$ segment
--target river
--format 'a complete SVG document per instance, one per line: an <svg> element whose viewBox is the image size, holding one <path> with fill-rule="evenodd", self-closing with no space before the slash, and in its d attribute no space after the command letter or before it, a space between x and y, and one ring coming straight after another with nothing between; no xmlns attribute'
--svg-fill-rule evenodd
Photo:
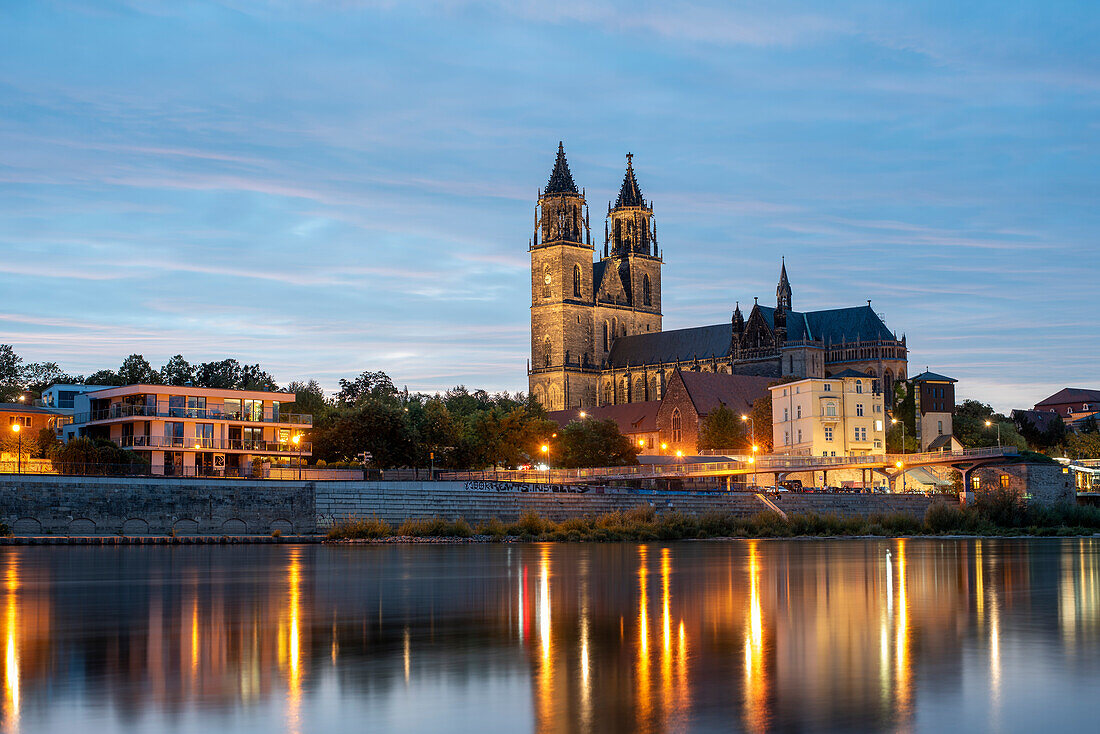
<svg viewBox="0 0 1100 734"><path fill-rule="evenodd" d="M1097 540L781 540L660 543L325 546L7 547L0 549L0 621L4 683L0 728L4 732L565 732L783 731L790 732L1095 731L1100 712L1100 544Z"/></svg>

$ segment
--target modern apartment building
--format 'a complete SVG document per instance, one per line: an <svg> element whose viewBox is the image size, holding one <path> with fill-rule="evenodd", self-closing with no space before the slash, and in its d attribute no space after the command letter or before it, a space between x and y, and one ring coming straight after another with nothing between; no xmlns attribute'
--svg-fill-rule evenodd
<svg viewBox="0 0 1100 734"><path fill-rule="evenodd" d="M215 389L194 387L135 384L74 395L73 423L65 428L66 441L75 436L105 438L148 457L154 474L181 476L250 476L255 458L303 458L311 455L311 445L304 440L303 432L312 426L312 415L287 414L282 407L296 400L294 393Z"/></svg>
<svg viewBox="0 0 1100 734"><path fill-rule="evenodd" d="M852 370L846 370L831 377L806 379L772 386L773 453L783 455L849 456L885 453L886 419L884 397L874 377Z"/></svg>

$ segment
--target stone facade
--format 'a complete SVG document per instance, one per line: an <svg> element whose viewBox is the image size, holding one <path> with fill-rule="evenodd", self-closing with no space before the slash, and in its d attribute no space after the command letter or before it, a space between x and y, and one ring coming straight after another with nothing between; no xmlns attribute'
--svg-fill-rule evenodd
<svg viewBox="0 0 1100 734"><path fill-rule="evenodd" d="M967 473L968 492L974 492L1001 487L1008 489L1032 502L1039 504L1055 504L1068 503L1073 504L1077 502L1075 483L1067 468L1059 465L1031 463L1018 463L978 467Z"/></svg>
<svg viewBox="0 0 1100 734"><path fill-rule="evenodd" d="M652 204L643 198L633 170L631 153L617 201L607 207L602 256L592 243L588 207L583 190L577 189L560 143L557 158L545 190L539 191L529 249L531 260L531 357L528 364L529 392L550 411L662 399L664 389L675 370L766 376L826 377L851 368L874 376L888 393L896 380L907 379L907 350L904 336L899 340L868 306L803 313L794 311L792 289L783 263L774 308L755 303L746 319L738 304L727 324L663 332L661 271L664 260L659 248Z"/></svg>

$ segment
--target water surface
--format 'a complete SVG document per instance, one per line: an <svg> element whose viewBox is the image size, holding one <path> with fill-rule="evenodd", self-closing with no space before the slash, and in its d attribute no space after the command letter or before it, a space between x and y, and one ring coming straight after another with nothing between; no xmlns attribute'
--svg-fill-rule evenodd
<svg viewBox="0 0 1100 734"><path fill-rule="evenodd" d="M0 631L4 648L3 732L378 732L967 731L1095 731L1100 719L1100 564L1097 540L926 540L752 541L587 545L54 547L0 548Z"/></svg>

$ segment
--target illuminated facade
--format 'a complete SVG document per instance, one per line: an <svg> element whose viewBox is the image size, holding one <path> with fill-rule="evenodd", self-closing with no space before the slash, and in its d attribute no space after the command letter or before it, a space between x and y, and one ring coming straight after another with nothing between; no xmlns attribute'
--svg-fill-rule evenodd
<svg viewBox="0 0 1100 734"><path fill-rule="evenodd" d="M301 433L312 426L312 416L287 413L282 407L295 401L296 396L292 393L139 384L106 389L75 396L73 423L65 428L66 441L75 436L109 439L122 448L138 452L149 459L153 473L175 476L205 475L246 476L252 474L253 459L276 458L304 458L311 455L311 446Z"/></svg>
<svg viewBox="0 0 1100 734"><path fill-rule="evenodd" d="M772 386L773 453L783 455L842 456L885 454L886 421L883 394L872 376L852 371L845 371L831 378L803 380Z"/></svg>

